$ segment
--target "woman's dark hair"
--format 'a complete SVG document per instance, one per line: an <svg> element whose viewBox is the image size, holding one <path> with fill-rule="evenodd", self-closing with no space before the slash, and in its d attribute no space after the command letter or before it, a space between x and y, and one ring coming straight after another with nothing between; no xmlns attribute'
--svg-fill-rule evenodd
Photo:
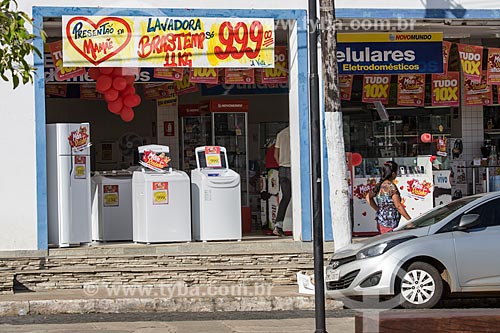
<svg viewBox="0 0 500 333"><path fill-rule="evenodd" d="M373 191L376 195L380 190L381 186L384 181L388 180L392 177L392 173L396 173L397 174L398 169L398 165L396 162L392 161L388 161L384 163L384 164L381 171L382 171L381 178L380 180L375 187Z"/></svg>

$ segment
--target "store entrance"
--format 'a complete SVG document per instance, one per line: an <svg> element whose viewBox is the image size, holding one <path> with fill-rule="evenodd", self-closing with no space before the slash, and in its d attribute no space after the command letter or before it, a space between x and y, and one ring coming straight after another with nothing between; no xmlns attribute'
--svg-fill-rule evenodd
<svg viewBox="0 0 500 333"><path fill-rule="evenodd" d="M61 72L51 48L62 40L55 29L48 29L49 33L45 55L46 97L45 104L47 124L89 124L90 143L88 154L88 176L95 182L97 176L101 180L108 175L120 174L124 177L139 169L138 147L153 144L169 146L170 167L190 173L196 167L195 148L203 146L220 146L225 148L229 167L240 175L242 230L244 234L271 235L282 195L279 184L279 165L271 161L277 133L289 125L288 69L281 67L269 71L259 70L215 68L216 81L211 83L193 77L193 71L188 69L161 69L149 68L127 69L136 71L132 85L141 102L134 107L133 119L128 120L114 113L105 93L100 92L88 67L81 75L65 80L59 80L56 74ZM131 201L113 185L109 189L107 206L112 207L128 206L127 211L113 217L131 220ZM288 30L276 30L277 66L287 66ZM102 235L102 228L92 224L92 240L111 240L131 241L132 227L124 236L107 238ZM291 202L286 212L283 228L286 235L291 235L293 230ZM60 24L60 19L51 17L49 26ZM92 205L92 219L100 214ZM120 185L119 189L128 188Z"/></svg>

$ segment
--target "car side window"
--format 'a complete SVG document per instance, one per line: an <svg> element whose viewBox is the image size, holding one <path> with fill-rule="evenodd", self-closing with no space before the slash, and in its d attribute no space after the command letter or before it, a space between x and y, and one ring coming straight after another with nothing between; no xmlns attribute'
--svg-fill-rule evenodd
<svg viewBox="0 0 500 333"><path fill-rule="evenodd" d="M494 226L500 226L500 199L495 199L497 200L492 200L485 203L467 212L467 214L479 214L479 218L480 222L475 228L482 228Z"/></svg>

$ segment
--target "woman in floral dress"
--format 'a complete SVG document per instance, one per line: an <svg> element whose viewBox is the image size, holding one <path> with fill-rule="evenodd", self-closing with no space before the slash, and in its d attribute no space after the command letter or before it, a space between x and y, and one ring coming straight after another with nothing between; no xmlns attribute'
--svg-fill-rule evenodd
<svg viewBox="0 0 500 333"><path fill-rule="evenodd" d="M392 161L389 161L384 163L382 170L382 176L380 181L373 190L368 192L366 196L366 199L370 205L376 212L377 227L381 234L391 231L398 226L399 221L402 215L407 220L411 219L401 202L400 192L394 182L397 176L398 164Z"/></svg>

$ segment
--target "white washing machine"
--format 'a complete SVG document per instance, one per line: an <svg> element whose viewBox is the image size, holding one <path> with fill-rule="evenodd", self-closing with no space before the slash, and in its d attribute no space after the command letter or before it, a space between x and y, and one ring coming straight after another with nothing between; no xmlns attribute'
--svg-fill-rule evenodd
<svg viewBox="0 0 500 333"><path fill-rule="evenodd" d="M133 207L133 241L145 243L176 242L180 242L191 241L191 220L190 197L190 183L188 175L184 171L173 170L163 173L143 169L133 173L132 185Z"/></svg>
<svg viewBox="0 0 500 333"><path fill-rule="evenodd" d="M241 240L242 234L241 207L240 175L234 171L228 168L228 163L225 147L198 147L195 151L197 165L197 169L191 171L192 208L193 222L193 236L195 240L209 241L210 240ZM217 150L217 153L209 152L212 148ZM219 163L217 163L217 154L219 155Z"/></svg>
<svg viewBox="0 0 500 333"><path fill-rule="evenodd" d="M128 171L106 171L101 173L96 173L92 178L92 240L97 241L128 241L132 240L132 172Z"/></svg>

